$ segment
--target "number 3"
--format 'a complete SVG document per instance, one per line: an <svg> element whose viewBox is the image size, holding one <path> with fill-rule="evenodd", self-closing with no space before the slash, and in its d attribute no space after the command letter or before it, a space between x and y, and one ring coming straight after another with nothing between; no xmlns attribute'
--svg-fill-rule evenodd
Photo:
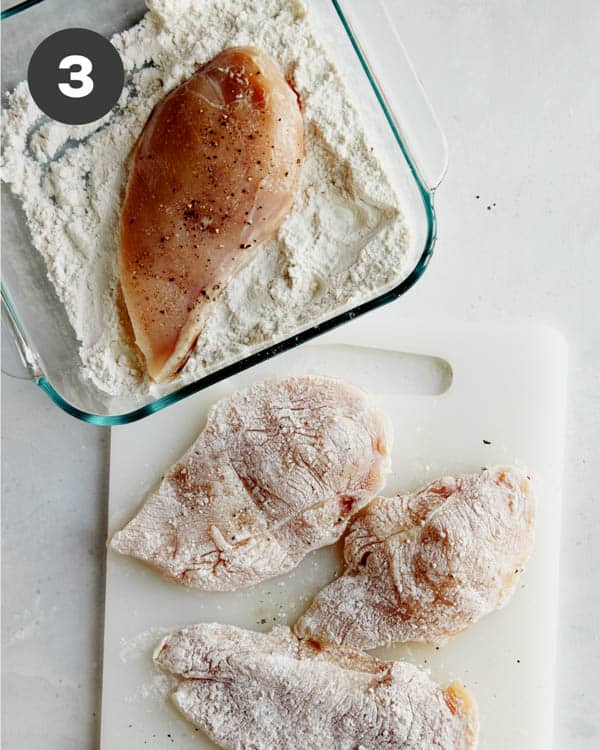
<svg viewBox="0 0 600 750"><path fill-rule="evenodd" d="M91 60L83 55L70 55L63 58L59 64L59 69L70 69L74 66L79 66L78 70L70 70L70 82L79 82L80 86L74 86L70 83L58 83L58 87L63 95L73 98L82 98L90 94L94 88L94 80L88 75L92 72L93 66Z"/></svg>

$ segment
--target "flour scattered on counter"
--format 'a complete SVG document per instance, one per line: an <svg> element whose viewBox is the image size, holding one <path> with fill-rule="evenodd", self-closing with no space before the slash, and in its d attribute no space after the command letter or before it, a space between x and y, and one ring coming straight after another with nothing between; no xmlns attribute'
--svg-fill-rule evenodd
<svg viewBox="0 0 600 750"><path fill-rule="evenodd" d="M309 15L300 0L148 0L149 11L140 23L112 38L126 68L126 84L117 107L109 115L88 126L69 126L51 121L40 113L23 81L7 98L2 121L3 140L2 177L21 200L35 247L45 259L48 275L64 305L80 345L83 374L106 394L147 396L153 387L123 334L117 304L118 219L127 175L126 159L154 104L194 71L196 64L206 61L228 46L251 44L272 53L302 95L307 152L296 203L277 240L263 245L256 258L235 277L219 301L177 383L189 382L261 345L284 337L346 305L357 302L384 287L405 277L414 265L409 234L396 195L373 152L341 78L311 31Z"/></svg>

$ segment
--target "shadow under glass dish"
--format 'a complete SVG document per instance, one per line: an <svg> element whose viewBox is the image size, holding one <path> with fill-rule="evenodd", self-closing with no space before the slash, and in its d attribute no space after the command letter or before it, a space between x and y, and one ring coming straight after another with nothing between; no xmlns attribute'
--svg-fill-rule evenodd
<svg viewBox="0 0 600 750"><path fill-rule="evenodd" d="M44 261L32 245L22 209L8 188L2 185L2 235L3 257L2 282L3 315L12 331L12 341L21 355L24 375L36 382L61 409L83 420L102 425L118 425L137 420L317 336L403 295L417 282L427 268L437 235L433 193L445 173L447 153L444 139L382 2L309 0L313 30L332 58L350 94L397 195L411 233L410 256L417 259L414 268L403 280L382 288L356 305L343 307L279 340L250 349L244 357L217 365L196 381L185 385L175 382L155 387L145 396L109 396L83 376L76 335L47 275ZM83 26L108 36L131 26L143 17L146 5L138 0L106 0L102 3L86 0L74 4L69 0L41 1L2 5L3 92L9 90L26 77L27 63L38 44L51 33L67 26Z"/></svg>

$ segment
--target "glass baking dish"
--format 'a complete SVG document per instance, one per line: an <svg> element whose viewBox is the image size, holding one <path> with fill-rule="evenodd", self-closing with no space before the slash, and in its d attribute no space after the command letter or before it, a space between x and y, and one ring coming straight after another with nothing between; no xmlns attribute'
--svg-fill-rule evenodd
<svg viewBox="0 0 600 750"><path fill-rule="evenodd" d="M174 382L163 387L160 397L116 397L105 394L82 375L76 336L46 274L44 261L32 245L20 205L4 184L2 188L2 229L3 263L2 274L3 362L17 359L8 347L13 344L18 356L21 377L32 379L59 406L73 416L96 424L113 425L134 421L269 358L297 346L337 326L400 297L414 285L424 273L433 252L436 235L436 224L433 195L444 175L447 162L446 142L388 15L385 0L308 0L314 31L326 47L353 98L363 122L369 121L369 137L376 145L411 230L412 256L417 259L412 271L399 283L395 283L355 306L343 308L284 339L254 348L244 357L215 368L196 381L183 385ZM26 77L28 62L37 45L51 33L65 27L87 27L109 36L137 22L146 11L143 0L29 0L19 3L2 0L2 87L4 93Z"/></svg>

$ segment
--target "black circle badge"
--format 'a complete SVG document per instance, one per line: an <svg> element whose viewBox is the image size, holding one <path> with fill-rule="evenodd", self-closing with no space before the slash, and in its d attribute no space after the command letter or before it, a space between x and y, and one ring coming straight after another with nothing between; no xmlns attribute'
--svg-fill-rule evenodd
<svg viewBox="0 0 600 750"><path fill-rule="evenodd" d="M122 90L124 81L124 70L120 56L111 43L101 35L91 30L80 28L71 28L59 31L46 38L36 49L30 61L28 72L28 85L33 98L42 111L54 120L73 125L89 123L105 115L116 103Z"/></svg>

